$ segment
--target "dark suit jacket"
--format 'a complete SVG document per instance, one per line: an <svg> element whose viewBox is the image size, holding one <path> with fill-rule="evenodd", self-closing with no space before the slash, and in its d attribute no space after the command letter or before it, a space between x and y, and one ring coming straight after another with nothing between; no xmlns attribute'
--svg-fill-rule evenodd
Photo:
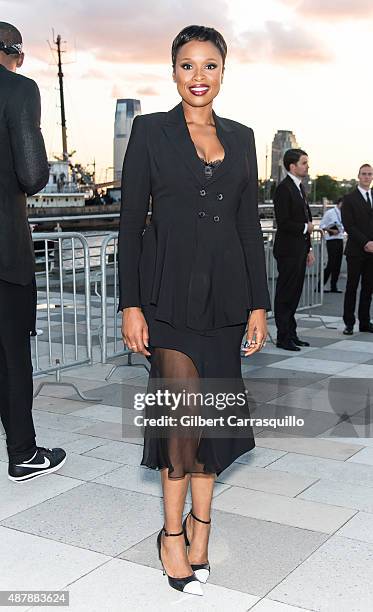
<svg viewBox="0 0 373 612"><path fill-rule="evenodd" d="M185 308L187 323L191 328L203 330L247 321L250 309L271 308L267 285L263 241L257 207L257 166L253 131L242 124L213 114L218 137L225 149L225 159L214 170L213 176L207 179L187 127L182 105L181 103L169 111L139 116L135 118L123 165L122 186L122 202L119 239L120 293L119 309L146 304L157 304L156 317L176 325ZM150 194L152 198L152 218L143 235Z"/></svg>
<svg viewBox="0 0 373 612"><path fill-rule="evenodd" d="M373 255L365 252L363 248L366 243L373 240L373 213L371 208L358 189L358 187L351 192L344 196L341 212L342 222L347 233L348 237L344 253L348 256L362 256L373 257Z"/></svg>
<svg viewBox="0 0 373 612"><path fill-rule="evenodd" d="M7 70L4 66L0 65L0 279L17 284L26 285L32 282L34 273L34 252L26 214L26 194L31 195L36 193L46 185L49 175L49 169L43 140L40 129L40 95L36 83L32 80Z"/></svg>
<svg viewBox="0 0 373 612"><path fill-rule="evenodd" d="M308 220L305 215L303 199L299 190L291 177L287 175L279 184L276 189L274 196L274 209L277 226L273 252L275 257L298 257L309 251L311 247L310 233L304 233L305 224ZM309 220L312 221L312 216L308 203L307 208L309 216Z"/></svg>

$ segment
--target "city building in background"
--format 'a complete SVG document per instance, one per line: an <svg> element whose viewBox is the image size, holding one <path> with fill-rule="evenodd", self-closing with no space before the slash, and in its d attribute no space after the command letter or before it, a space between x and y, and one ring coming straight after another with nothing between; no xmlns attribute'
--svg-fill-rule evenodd
<svg viewBox="0 0 373 612"><path fill-rule="evenodd" d="M133 120L137 115L141 114L141 107L140 100L134 99L117 99L116 106L114 128L114 156L113 160L114 174L114 180L120 180L121 177L123 161L131 132Z"/></svg>
<svg viewBox="0 0 373 612"><path fill-rule="evenodd" d="M286 171L283 165L283 157L286 150L293 148L299 148L296 138L292 131L286 130L278 130L274 137L272 144L271 171L271 180L277 184L286 177Z"/></svg>

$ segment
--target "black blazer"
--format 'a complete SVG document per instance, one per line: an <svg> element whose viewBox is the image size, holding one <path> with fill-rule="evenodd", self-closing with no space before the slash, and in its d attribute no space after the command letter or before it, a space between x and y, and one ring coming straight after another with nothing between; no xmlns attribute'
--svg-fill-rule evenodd
<svg viewBox="0 0 373 612"><path fill-rule="evenodd" d="M309 232L304 233L305 224L308 220L306 217L302 195L291 177L288 174L279 184L276 189L274 196L274 209L277 226L273 252L275 257L298 257L309 251L311 247L311 241ZM307 202L307 208L310 222L312 218L310 207Z"/></svg>
<svg viewBox="0 0 373 612"><path fill-rule="evenodd" d="M36 83L32 80L8 70L0 64L0 279L17 284L26 285L32 282L34 271L34 252L26 212L26 194L31 195L36 193L47 184L49 176L49 168L43 140L40 129L40 95Z"/></svg>
<svg viewBox="0 0 373 612"><path fill-rule="evenodd" d="M119 238L120 298L119 309L146 304L157 304L156 317L172 324L186 324L181 314L186 310L186 322L189 327L199 330L216 328L231 324L246 322L251 309L262 308L271 309L267 285L263 241L257 207L257 166L253 131L242 124L213 115L218 137L225 149L225 159L214 170L213 176L207 179L188 130L181 102L170 111L139 116L135 118L123 165L122 186L122 202ZM150 194L152 198L152 218L143 235Z"/></svg>
<svg viewBox="0 0 373 612"><path fill-rule="evenodd" d="M362 256L373 257L373 255L365 252L363 248L366 243L373 240L373 212L371 208L360 192L357 187L352 191L344 196L341 212L342 222L347 233L348 237L344 253L348 256Z"/></svg>

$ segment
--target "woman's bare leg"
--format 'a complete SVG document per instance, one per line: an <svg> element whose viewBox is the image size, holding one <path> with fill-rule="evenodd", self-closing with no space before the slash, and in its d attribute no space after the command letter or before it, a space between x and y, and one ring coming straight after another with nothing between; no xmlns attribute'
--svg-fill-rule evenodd
<svg viewBox="0 0 373 612"><path fill-rule="evenodd" d="M211 504L213 491L215 480L215 474L208 475L206 474L192 474L191 479L192 507L193 514L204 521L210 520ZM187 532L191 546L189 550L189 562L194 564L205 563L208 561L208 543L210 530L210 526L199 522L194 519L189 515L187 521Z"/></svg>
<svg viewBox="0 0 373 612"><path fill-rule="evenodd" d="M179 479L170 479L168 476L168 469L162 469L162 483L164 499L164 525L167 532L172 533L179 533L182 529L182 516L184 508L186 495L190 479L189 475ZM163 534L162 539L162 558L166 571L170 576L180 578L192 575L193 572L190 566L186 551L184 536L172 537L168 537Z"/></svg>

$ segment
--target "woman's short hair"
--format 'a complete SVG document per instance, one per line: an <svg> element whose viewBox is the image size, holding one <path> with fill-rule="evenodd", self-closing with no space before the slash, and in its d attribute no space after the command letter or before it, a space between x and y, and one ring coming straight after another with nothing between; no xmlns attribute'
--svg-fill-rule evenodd
<svg viewBox="0 0 373 612"><path fill-rule="evenodd" d="M171 55L172 53L172 65L175 70L177 53L183 45L193 40L203 41L210 41L216 46L222 56L223 64L223 68L224 68L227 51L227 45L222 35L215 28L195 25L190 25L181 30L173 41Z"/></svg>

